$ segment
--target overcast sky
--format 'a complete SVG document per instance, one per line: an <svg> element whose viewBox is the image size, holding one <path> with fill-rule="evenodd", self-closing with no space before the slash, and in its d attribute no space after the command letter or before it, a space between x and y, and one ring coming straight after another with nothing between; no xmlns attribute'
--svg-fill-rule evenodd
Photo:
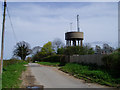
<svg viewBox="0 0 120 90"><path fill-rule="evenodd" d="M17 37L14 36L10 23L8 16L8 14L6 14L6 21L5 40L5 45L4 58L11 58L13 49L16 43L20 41L24 41L28 42L31 46L32 49L35 46L42 46L49 41L53 41L56 38L60 38L65 44L65 32L70 31L70 24L72 21L73 25L73 31L77 31L76 28L76 17L78 13L80 17L80 30L85 33L84 34L84 43L89 43L93 44L93 42L106 42L112 46L117 48L118 34L118 9L117 2L90 2L75 2L77 3L69 2L61 2L55 3L51 2L36 2L38 3L30 2L23 3L21 2L14 3L16 2L8 2L7 4L14 28L16 36ZM2 25L2 16L3 10L2 3L0 3L0 24ZM1 26L0 34L1 36L2 26Z"/></svg>

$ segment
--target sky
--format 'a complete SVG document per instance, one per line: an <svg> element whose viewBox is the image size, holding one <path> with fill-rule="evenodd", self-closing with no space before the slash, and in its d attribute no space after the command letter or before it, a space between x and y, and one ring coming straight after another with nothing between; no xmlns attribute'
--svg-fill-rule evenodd
<svg viewBox="0 0 120 90"><path fill-rule="evenodd" d="M17 42L21 41L25 41L29 43L31 47L32 48L36 46L42 46L49 41L53 41L56 38L60 38L65 44L65 32L71 31L70 29L70 25L71 21L73 23L72 27L72 31L77 31L76 26L76 17L78 13L80 20L80 31L84 32L84 43L89 43L93 45L107 43L112 46L116 48L118 44L117 45L118 39L118 9L117 2L8 2L7 4L11 19L13 24L14 29L14 33L11 27L10 22L7 12L6 17L6 21L5 40L4 55L4 59L8 59L12 57L12 53ZM0 3L0 34L1 36L2 26L2 21L3 7L3 3Z"/></svg>

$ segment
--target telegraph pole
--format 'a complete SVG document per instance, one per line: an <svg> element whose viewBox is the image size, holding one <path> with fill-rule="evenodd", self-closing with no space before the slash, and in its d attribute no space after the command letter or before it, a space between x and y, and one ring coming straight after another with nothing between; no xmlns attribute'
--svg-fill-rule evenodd
<svg viewBox="0 0 120 90"><path fill-rule="evenodd" d="M0 71L1 75L3 71L3 57L4 45L4 37L5 25L5 21L6 9L6 0L4 0L4 10L3 19L2 32L2 36L1 49L1 60Z"/></svg>

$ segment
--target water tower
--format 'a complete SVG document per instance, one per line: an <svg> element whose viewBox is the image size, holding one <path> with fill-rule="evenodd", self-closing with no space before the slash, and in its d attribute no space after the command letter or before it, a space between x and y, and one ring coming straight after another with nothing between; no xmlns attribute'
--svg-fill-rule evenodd
<svg viewBox="0 0 120 90"><path fill-rule="evenodd" d="M65 34L66 46L81 46L81 48L83 44L82 40L83 42L83 32L80 32L79 23L79 15L77 15L77 31L66 32Z"/></svg>

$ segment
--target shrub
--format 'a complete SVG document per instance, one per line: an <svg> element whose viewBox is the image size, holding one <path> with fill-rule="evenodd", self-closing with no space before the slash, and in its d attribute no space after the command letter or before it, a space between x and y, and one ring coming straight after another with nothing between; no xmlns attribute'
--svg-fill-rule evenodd
<svg viewBox="0 0 120 90"><path fill-rule="evenodd" d="M102 58L104 64L107 70L111 71L114 76L116 77L120 77L120 65L119 67L120 63L120 52L114 52L113 54L107 55Z"/></svg>
<svg viewBox="0 0 120 90"><path fill-rule="evenodd" d="M41 51L32 56L32 60L33 62L37 61L41 61L43 58L48 57L54 55L55 55L55 53L52 47L52 43L50 42L46 43L41 49Z"/></svg>
<svg viewBox="0 0 120 90"><path fill-rule="evenodd" d="M26 62L22 60L11 59L9 60L5 60L4 59L3 64L4 68L6 66L8 66L12 64L23 62Z"/></svg>
<svg viewBox="0 0 120 90"><path fill-rule="evenodd" d="M48 56L41 59L41 61L48 62L60 62L64 61L65 57L66 56L58 55L51 55L53 56Z"/></svg>
<svg viewBox="0 0 120 90"><path fill-rule="evenodd" d="M112 77L113 76L108 73L110 72L107 72L107 71L96 67L94 70L94 66L89 65L85 65L74 63L67 63L66 65L60 68L60 70L61 70L70 74L78 78L85 79L83 80L89 81L96 82L103 85L115 86L119 86L120 84L120 78L116 78Z"/></svg>
<svg viewBox="0 0 120 90"><path fill-rule="evenodd" d="M57 54L61 54L59 55L64 54L65 48L63 47L57 49Z"/></svg>
<svg viewBox="0 0 120 90"><path fill-rule="evenodd" d="M71 46L67 47L63 48L63 47L58 49L57 53L58 52L57 54L72 55L76 54L80 55L93 54L94 54L94 52L93 48L88 48L84 46L85 47L75 46Z"/></svg>
<svg viewBox="0 0 120 90"><path fill-rule="evenodd" d="M38 64L50 66L59 66L60 62L38 62Z"/></svg>

